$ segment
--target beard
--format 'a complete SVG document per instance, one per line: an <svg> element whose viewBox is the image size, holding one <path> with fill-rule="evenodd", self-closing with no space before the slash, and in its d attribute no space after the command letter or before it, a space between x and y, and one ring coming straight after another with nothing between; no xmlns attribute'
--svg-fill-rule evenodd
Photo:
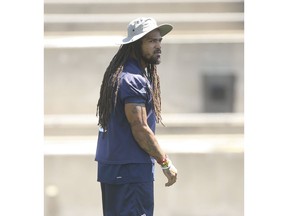
<svg viewBox="0 0 288 216"><path fill-rule="evenodd" d="M156 65L160 64L161 60L161 50L158 50L154 51L154 52L152 56L148 56L142 53L142 57L143 61L147 64L152 64Z"/></svg>

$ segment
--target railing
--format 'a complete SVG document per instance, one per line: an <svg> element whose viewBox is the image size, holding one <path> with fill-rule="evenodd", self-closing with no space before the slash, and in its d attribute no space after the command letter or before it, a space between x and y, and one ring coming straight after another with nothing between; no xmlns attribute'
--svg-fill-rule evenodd
<svg viewBox="0 0 288 216"><path fill-rule="evenodd" d="M242 153L244 148L243 143L243 114L167 114L162 116L167 127L159 126L157 130L161 132L155 134L160 144L167 153L221 153L225 152L232 153ZM46 115L44 120L45 126L45 136L44 155L94 155L96 150L98 129L96 116L84 115ZM171 130L175 131L172 134ZM220 134L219 130L222 130Z"/></svg>
<svg viewBox="0 0 288 216"><path fill-rule="evenodd" d="M165 127L161 125L157 125L157 134L204 134L243 134L244 126L244 119L242 113L224 113L218 114L214 113L208 114L182 114L165 114L162 116ZM96 136L98 133L98 125L97 127L98 120L96 116L90 115L45 115L44 121L45 129L45 136Z"/></svg>
<svg viewBox="0 0 288 216"><path fill-rule="evenodd" d="M244 26L244 2L240 0L220 0L214 1L196 0L177 1L173 0L143 1L132 1L128 0L118 1L95 0L85 1L74 0L58 1L46 0L44 7L44 24L45 33L74 32L83 33L92 32L97 35L100 32L110 32L121 31L125 32L128 23L133 18L140 16L152 16L159 22L168 22L177 26L172 34L183 31L192 32L228 31L239 31L243 32Z"/></svg>

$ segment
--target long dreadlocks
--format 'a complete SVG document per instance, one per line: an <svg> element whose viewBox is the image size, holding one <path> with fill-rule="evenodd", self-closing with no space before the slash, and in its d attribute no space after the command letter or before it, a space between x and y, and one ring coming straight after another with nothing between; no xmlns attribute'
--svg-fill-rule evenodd
<svg viewBox="0 0 288 216"><path fill-rule="evenodd" d="M100 97L98 101L96 114L99 118L98 125L102 127L106 131L108 126L108 122L111 114L116 106L118 90L119 90L119 78L122 71L125 63L130 56L134 52L140 66L141 56L141 40L138 40L129 44L121 45L118 51L113 58L110 63L105 72L101 86L100 93ZM161 100L160 83L156 65L152 64L147 64L147 74L152 83L152 89L150 89L152 96L153 100L153 104L157 123L161 122Z"/></svg>

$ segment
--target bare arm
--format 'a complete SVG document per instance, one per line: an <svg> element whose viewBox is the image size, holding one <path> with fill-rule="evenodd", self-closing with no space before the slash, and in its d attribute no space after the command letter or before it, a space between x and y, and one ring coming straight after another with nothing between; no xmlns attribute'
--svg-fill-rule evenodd
<svg viewBox="0 0 288 216"><path fill-rule="evenodd" d="M129 123L131 127L132 133L135 139L141 148L151 156L155 158L158 161L162 161L166 158L166 154L161 148L156 139L153 132L149 127L147 121L147 117L146 108L144 104L129 103L125 105L125 113ZM166 169L162 168L165 176L167 177L168 181L165 185L170 186L176 182L177 176L177 170L173 165Z"/></svg>
<svg viewBox="0 0 288 216"><path fill-rule="evenodd" d="M128 120L130 124L133 135L135 139L142 149L157 160L157 161L161 161L165 158L165 154L159 145L152 131L149 127L147 121L147 117L146 108L144 104L139 104L129 103L125 105L125 113Z"/></svg>

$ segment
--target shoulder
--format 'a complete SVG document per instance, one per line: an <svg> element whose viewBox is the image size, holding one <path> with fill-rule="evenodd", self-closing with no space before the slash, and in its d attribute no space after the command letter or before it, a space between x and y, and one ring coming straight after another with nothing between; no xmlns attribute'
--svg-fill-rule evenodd
<svg viewBox="0 0 288 216"><path fill-rule="evenodd" d="M130 97L136 97L134 96L140 97L144 97L146 98L147 91L147 87L148 85L146 79L142 75L133 73L126 72L122 72L120 79L119 88L120 97L123 99L123 98Z"/></svg>
<svg viewBox="0 0 288 216"><path fill-rule="evenodd" d="M125 72L123 71L120 77L120 84L125 85L125 84L134 85L146 85L146 80L144 76L140 74L128 72Z"/></svg>
<svg viewBox="0 0 288 216"><path fill-rule="evenodd" d="M124 90L127 89L139 89L139 90L147 87L147 80L144 76L143 73L136 60L133 60L131 59L127 61L119 78L120 89Z"/></svg>

